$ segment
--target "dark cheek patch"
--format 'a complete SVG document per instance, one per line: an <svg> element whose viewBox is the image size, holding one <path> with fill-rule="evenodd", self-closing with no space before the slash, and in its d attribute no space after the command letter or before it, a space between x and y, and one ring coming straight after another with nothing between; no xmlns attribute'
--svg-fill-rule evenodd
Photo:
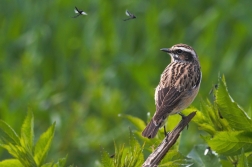
<svg viewBox="0 0 252 167"><path fill-rule="evenodd" d="M186 53L186 55L184 57L186 61L193 61L193 55L192 57L191 53Z"/></svg>
<svg viewBox="0 0 252 167"><path fill-rule="evenodd" d="M186 55L181 55L180 58L181 60L188 61L188 56Z"/></svg>

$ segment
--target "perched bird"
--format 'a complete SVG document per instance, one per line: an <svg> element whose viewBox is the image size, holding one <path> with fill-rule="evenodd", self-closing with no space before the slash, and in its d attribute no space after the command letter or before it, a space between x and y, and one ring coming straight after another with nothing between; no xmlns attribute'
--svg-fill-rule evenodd
<svg viewBox="0 0 252 167"><path fill-rule="evenodd" d="M123 20L125 21L132 19L135 19L137 17L135 15L131 13L127 10L125 11L127 12L125 12L127 16L131 17Z"/></svg>
<svg viewBox="0 0 252 167"><path fill-rule="evenodd" d="M196 53L193 48L185 44L177 44L169 48L160 49L162 51L167 52L171 57L171 63L166 67L161 76L160 81L158 85L155 90L155 99L156 111L150 122L142 132L142 136L149 138L154 138L158 132L159 128L163 126L167 117L170 115L178 113L187 107L191 104L198 93L201 81L201 69L197 54Z"/></svg>
<svg viewBox="0 0 252 167"><path fill-rule="evenodd" d="M72 18L75 18L81 15L87 15L87 13L83 12L85 11L79 10L76 6L74 10L74 11L77 15Z"/></svg>

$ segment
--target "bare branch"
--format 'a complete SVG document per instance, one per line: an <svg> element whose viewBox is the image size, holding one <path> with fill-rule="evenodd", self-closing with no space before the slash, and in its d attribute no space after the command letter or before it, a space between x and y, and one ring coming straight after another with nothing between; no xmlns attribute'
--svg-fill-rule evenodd
<svg viewBox="0 0 252 167"><path fill-rule="evenodd" d="M142 166L143 167L157 167L158 165L167 153L169 150L175 143L180 135L181 131L186 127L191 120L196 114L196 112L192 112L187 116L185 116L173 130L167 135L159 146L155 149L153 153L151 153Z"/></svg>

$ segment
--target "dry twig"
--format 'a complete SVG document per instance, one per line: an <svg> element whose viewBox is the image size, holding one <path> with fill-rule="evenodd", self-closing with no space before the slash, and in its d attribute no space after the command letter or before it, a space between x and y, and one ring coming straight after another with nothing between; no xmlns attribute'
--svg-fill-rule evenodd
<svg viewBox="0 0 252 167"><path fill-rule="evenodd" d="M196 114L196 112L192 112L187 116L185 116L173 130L167 135L159 146L155 149L153 153L151 153L142 166L143 167L157 167L158 165L169 150L175 143L180 135L181 131L186 127L191 120Z"/></svg>

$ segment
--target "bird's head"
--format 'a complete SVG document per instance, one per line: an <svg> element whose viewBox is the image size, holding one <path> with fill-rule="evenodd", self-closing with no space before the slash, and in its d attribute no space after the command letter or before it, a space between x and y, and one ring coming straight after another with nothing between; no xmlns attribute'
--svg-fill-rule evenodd
<svg viewBox="0 0 252 167"><path fill-rule="evenodd" d="M173 63L173 61L186 62L193 62L197 61L198 63L198 57L196 53L192 47L188 45L184 44L177 44L175 45L170 48L164 48L159 50L166 52L171 56L172 60Z"/></svg>

